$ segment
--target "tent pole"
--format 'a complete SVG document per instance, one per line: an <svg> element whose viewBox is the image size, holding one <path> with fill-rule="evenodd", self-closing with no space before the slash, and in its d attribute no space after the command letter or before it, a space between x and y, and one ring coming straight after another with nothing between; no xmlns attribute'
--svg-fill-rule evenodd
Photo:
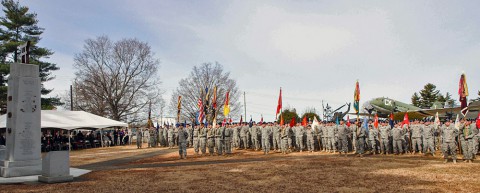
<svg viewBox="0 0 480 193"><path fill-rule="evenodd" d="M71 138L70 140L71 136L71 130L69 130L68 133L68 141L69 145L68 143L69 147L69 151L71 151L71 140L70 142Z"/></svg>
<svg viewBox="0 0 480 193"><path fill-rule="evenodd" d="M100 131L101 141L101 147L104 147L103 138L103 130L101 127Z"/></svg>

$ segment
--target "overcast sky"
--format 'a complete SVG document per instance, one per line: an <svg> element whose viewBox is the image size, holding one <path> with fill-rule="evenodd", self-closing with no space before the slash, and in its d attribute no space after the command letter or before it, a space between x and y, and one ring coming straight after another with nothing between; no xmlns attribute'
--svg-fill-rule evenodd
<svg viewBox="0 0 480 193"><path fill-rule="evenodd" d="M238 83L240 89L246 92L247 114L258 120L262 113L266 122L274 119L280 86L283 88L284 106L294 107L301 113L308 107L315 107L320 114L322 99L336 107L347 102L352 102L355 82L359 78L361 90L361 103L373 98L384 96L410 103L410 96L428 82L433 83L444 93L448 91L457 99L458 80L462 71L466 71L471 97L476 99L480 84L480 2L476 1L255 1L162 1L84 0L80 1L66 0L23 0L19 2L38 14L39 26L46 28L40 45L51 49L56 53L48 60L58 64L60 70L55 73L56 79L47 83L47 87L55 89L53 95L62 94L67 91L74 76L73 55L80 52L86 39L106 35L115 40L134 37L149 43L161 62L160 78L163 82L161 87L167 91L164 98L168 100L172 90L178 86L178 81L189 73L193 66L206 62L220 62Z"/></svg>

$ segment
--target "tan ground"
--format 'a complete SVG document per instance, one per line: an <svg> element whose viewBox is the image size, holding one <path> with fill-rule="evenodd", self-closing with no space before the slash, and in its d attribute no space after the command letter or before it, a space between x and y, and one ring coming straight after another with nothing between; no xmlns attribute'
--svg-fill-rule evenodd
<svg viewBox="0 0 480 193"><path fill-rule="evenodd" d="M386 156L376 155L359 158L352 155L345 157L322 153L294 153L287 155L276 153L265 156L260 152L246 151L238 151L232 156L225 157L221 156L189 156L187 160L178 160L178 153L174 150L160 148L136 150L132 145L127 147L119 147L72 152L72 166L81 167L93 163L91 159L87 159L82 164L81 156L90 156L101 153L98 157L103 160L96 163L100 167L105 160L115 160L120 156L131 155L140 155L146 152L157 152L159 155L117 164L109 168L98 170L83 176L70 183L48 185L44 184L2 185L0 191L5 192L282 192L414 192L480 192L480 164L476 163L471 164L461 163L454 165L452 163L444 164L439 157L426 157L418 155ZM192 155L192 149L189 149L188 155Z"/></svg>

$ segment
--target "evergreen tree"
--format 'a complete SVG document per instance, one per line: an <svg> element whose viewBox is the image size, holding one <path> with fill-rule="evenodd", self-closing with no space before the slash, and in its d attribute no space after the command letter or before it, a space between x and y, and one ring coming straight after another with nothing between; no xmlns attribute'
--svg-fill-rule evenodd
<svg viewBox="0 0 480 193"><path fill-rule="evenodd" d="M43 58L47 58L54 53L49 49L37 46L38 43L41 39L40 35L43 33L44 29L38 26L37 13L29 13L29 8L25 6L21 6L19 3L12 0L2 0L4 16L0 18L0 42L1 46L0 51L0 108L5 109L6 105L6 100L7 86L6 77L9 73L9 64L16 62L19 55L18 46L30 41L30 63L33 64L39 65L42 85L41 91L42 95L47 95L54 89L46 89L43 84L45 82L53 79L52 72L59 69L55 64L43 61L42 60ZM55 97L50 98L42 98L41 102L42 106L42 109L51 109L55 106L61 105L60 99Z"/></svg>
<svg viewBox="0 0 480 193"><path fill-rule="evenodd" d="M416 91L412 96L411 99L412 105L417 106L415 107L420 107L420 97Z"/></svg>
<svg viewBox="0 0 480 193"><path fill-rule="evenodd" d="M439 90L436 90L436 86L433 84L429 83L424 86L424 88L419 92L420 96L420 107L423 108L430 108L437 99L437 98L439 94Z"/></svg>
<svg viewBox="0 0 480 193"><path fill-rule="evenodd" d="M292 108L294 109L284 109L282 112L282 114L284 121L285 124L289 124L293 117L297 123L300 121L301 121L297 113L296 114L296 109ZM278 123L280 123L280 119L279 117Z"/></svg>

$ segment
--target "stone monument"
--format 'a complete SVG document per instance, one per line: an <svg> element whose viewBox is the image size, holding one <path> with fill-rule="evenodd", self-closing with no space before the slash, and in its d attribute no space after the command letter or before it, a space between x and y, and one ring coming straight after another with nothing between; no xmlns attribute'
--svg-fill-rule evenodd
<svg viewBox="0 0 480 193"><path fill-rule="evenodd" d="M41 106L40 102L41 98L40 88L39 65L28 64L28 51L29 43L26 44L26 51L22 50L22 63L14 63L10 65L10 75L8 79L7 111L6 140L5 160L0 160L0 172L2 177L10 177L36 175L40 175L42 170L41 149Z"/></svg>
<svg viewBox="0 0 480 193"><path fill-rule="evenodd" d="M42 175L38 177L39 182L51 183L55 183L73 181L73 177L70 173L69 151L51 151L45 156L42 162Z"/></svg>

